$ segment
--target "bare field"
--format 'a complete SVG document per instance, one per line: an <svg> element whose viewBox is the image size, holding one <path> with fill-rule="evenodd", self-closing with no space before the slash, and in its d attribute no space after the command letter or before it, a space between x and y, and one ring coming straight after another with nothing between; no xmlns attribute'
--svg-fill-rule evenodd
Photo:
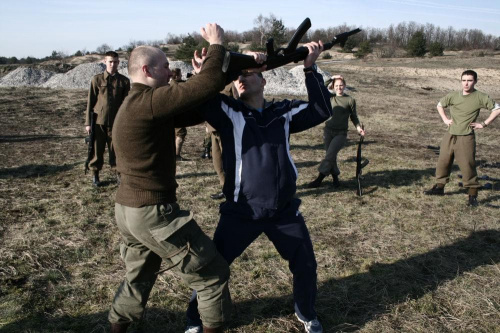
<svg viewBox="0 0 500 333"><path fill-rule="evenodd" d="M348 146L340 152L341 189L332 189L329 177L319 189L308 189L305 185L316 177L318 164L324 155L322 144L322 125L291 137L292 154L299 170L298 195L303 203L301 208L313 240L318 264L317 310L326 332L500 332L500 152L498 148L499 120L477 135L477 159L479 176L489 176L493 189L479 192L479 208L466 207L466 195L459 185L458 168L454 168L445 196L436 198L424 196L422 191L432 185L437 155L428 146L437 147L445 130L435 109L438 99L451 90L458 90L460 73L467 68L479 69L478 88L500 101L498 57L465 58L446 57L439 59L396 59L371 61L319 62L322 70L345 75L350 92L357 100L359 115L367 130L363 155L371 161L364 171L365 196L355 196L355 158L357 136L351 130ZM90 186L90 176L83 173L83 163L86 157L83 122L87 91L16 88L0 88L0 113L2 128L0 142L0 332L108 332L107 311L125 270L118 251L120 237L114 222L114 196L117 186L107 166L101 175L107 186L97 189ZM232 266L231 289L235 313L226 332L302 332L302 326L293 316L291 277L286 264L265 237L260 237ZM210 161L200 159L204 128L197 126L189 129L183 155L190 160L178 164L178 195L181 206L191 209L202 228L211 236L218 220L218 203L208 196L218 190L218 181ZM183 332L186 306L191 291L168 271L159 277L151 295L145 320L133 329L144 332ZM480 120L487 118L487 111L481 111Z"/></svg>

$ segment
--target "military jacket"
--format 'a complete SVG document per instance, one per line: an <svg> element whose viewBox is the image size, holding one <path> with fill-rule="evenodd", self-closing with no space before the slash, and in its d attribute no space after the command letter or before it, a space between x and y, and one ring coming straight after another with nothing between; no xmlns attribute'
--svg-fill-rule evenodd
<svg viewBox="0 0 500 333"><path fill-rule="evenodd" d="M130 89L130 80L122 74L118 73L111 75L106 71L104 73L98 74L92 78L91 85L89 90L87 108L86 112L85 125L89 126L92 113L96 113L97 115L96 124L112 127L119 108Z"/></svg>

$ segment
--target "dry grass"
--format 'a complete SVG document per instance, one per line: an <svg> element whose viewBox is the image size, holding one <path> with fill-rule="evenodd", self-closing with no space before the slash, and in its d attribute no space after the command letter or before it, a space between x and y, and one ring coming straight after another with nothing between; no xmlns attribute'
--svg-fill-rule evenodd
<svg viewBox="0 0 500 333"><path fill-rule="evenodd" d="M356 135L349 133L350 142L340 155L342 189L330 188L330 178L320 189L309 189L304 186L316 176L316 168L323 155L322 126L291 136L292 153L299 169L298 193L315 248L318 265L318 287L317 310L326 332L497 332L500 325L500 255L499 180L492 180L493 189L479 193L480 206L475 210L465 206L466 196L458 185L458 170L454 169L445 197L426 197L421 192L433 183L432 177L437 157L427 146L437 146L444 131L435 109L436 101L448 91L437 86L429 92L418 87L428 85L425 77L415 77L413 86L407 84L408 79L397 75L384 60L380 65L387 68L383 72L357 71L357 67L367 66L361 61L351 62L346 70L341 63L325 63L321 68L345 75L358 102L360 118L366 125L368 134L363 154L371 161L365 171L365 196L355 197L354 163ZM97 189L90 187L90 177L83 174L85 154L83 117L86 101L86 91L11 88L0 90L0 115L2 122L0 141L0 332L107 332L108 326L106 317L111 300L124 272L117 250L120 239L113 217L113 198L117 187L107 168L102 174L108 186ZM232 266L231 290L236 310L228 332L302 332L302 326L294 319L290 275L287 266L266 238L260 237ZM218 181L210 162L200 159L203 126L189 129L184 155L191 160L178 164L179 203L192 210L203 229L212 236L218 219L218 204L207 196L218 190ZM173 274L167 273L159 278L151 296L145 321L136 327L146 332L181 332L184 325L184 312L190 292ZM500 180L499 120L477 135L479 173ZM459 69L450 61L437 64L433 59L415 63L415 67L461 72L467 61L461 57ZM483 57L481 67L495 69L498 59ZM499 101L500 95L481 87Z"/></svg>

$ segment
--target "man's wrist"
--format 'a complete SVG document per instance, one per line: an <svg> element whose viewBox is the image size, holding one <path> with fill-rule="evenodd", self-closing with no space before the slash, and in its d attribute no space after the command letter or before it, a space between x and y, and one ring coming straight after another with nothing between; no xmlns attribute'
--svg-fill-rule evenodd
<svg viewBox="0 0 500 333"><path fill-rule="evenodd" d="M480 123L484 129L485 128L488 126L484 121Z"/></svg>
<svg viewBox="0 0 500 333"><path fill-rule="evenodd" d="M306 73L311 72L316 72L317 70L317 66L315 63L313 64L312 65L308 67L304 67L303 71Z"/></svg>

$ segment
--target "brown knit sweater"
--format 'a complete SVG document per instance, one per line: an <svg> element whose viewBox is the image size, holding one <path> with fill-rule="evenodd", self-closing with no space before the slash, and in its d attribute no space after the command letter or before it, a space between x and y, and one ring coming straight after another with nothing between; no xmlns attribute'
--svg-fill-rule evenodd
<svg viewBox="0 0 500 333"><path fill-rule="evenodd" d="M224 88L226 76L221 70L225 52L225 48L220 45L211 45L201 72L186 82L172 84L164 87L154 88L138 83L133 83L131 90L121 106L113 126L112 135L116 156L117 170L121 175L121 182L116 197L116 202L129 207L138 207L176 201L175 160L175 135L174 128L190 126L203 121L200 115L196 112L196 108L213 97Z"/></svg>

